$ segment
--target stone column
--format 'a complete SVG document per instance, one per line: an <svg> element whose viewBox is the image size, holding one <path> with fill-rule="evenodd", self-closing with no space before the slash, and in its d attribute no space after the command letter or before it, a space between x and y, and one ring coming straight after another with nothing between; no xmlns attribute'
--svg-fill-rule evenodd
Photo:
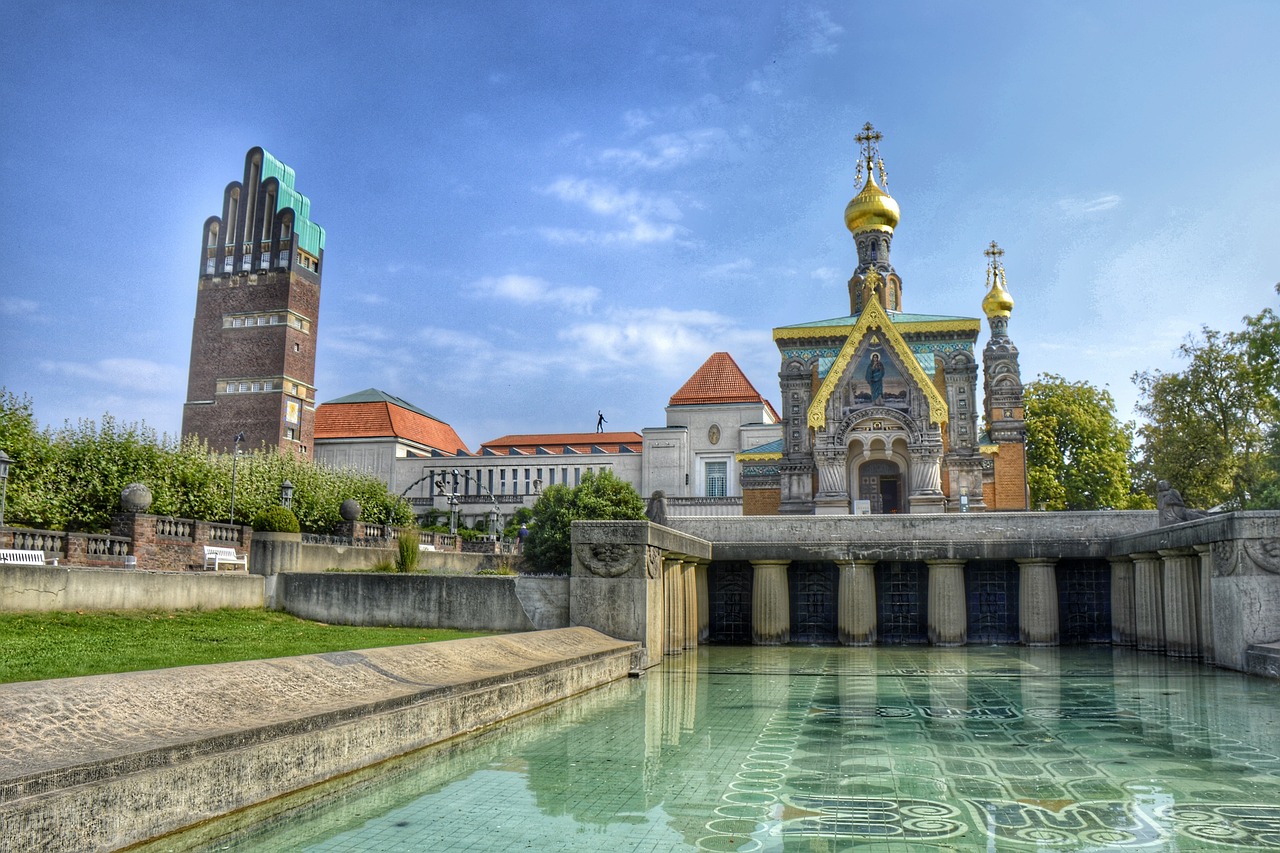
<svg viewBox="0 0 1280 853"><path fill-rule="evenodd" d="M790 560L752 560L753 569L752 614L752 642L757 645L783 645L790 641L790 620L789 589L787 571Z"/></svg>
<svg viewBox="0 0 1280 853"><path fill-rule="evenodd" d="M663 572L665 611L664 618L666 629L664 652L669 655L682 653L684 646L685 618L683 607L683 594L682 559L678 557L663 556Z"/></svg>
<svg viewBox="0 0 1280 853"><path fill-rule="evenodd" d="M948 559L927 561L929 571L928 604L928 628L930 644L945 646L965 645L967 638L967 616L964 577L965 560Z"/></svg>
<svg viewBox="0 0 1280 853"><path fill-rule="evenodd" d="M706 642L709 636L709 583L708 579L709 561L700 559L695 566L695 579L697 599L697 637L698 643L702 644Z"/></svg>
<svg viewBox="0 0 1280 853"><path fill-rule="evenodd" d="M1199 561L1200 594L1199 599L1199 621L1200 655L1205 662L1215 663L1212 594L1212 547L1208 545L1193 545Z"/></svg>
<svg viewBox="0 0 1280 853"><path fill-rule="evenodd" d="M696 561L686 558L682 563L683 591L683 607L685 616L684 639L684 649L695 649L698 643L699 625L699 614L696 578Z"/></svg>
<svg viewBox="0 0 1280 853"><path fill-rule="evenodd" d="M1020 567L1019 588L1020 633L1022 643L1029 646L1048 646L1057 645L1059 641L1059 614L1056 579L1056 560L1051 558L1025 558L1016 560Z"/></svg>
<svg viewBox="0 0 1280 853"><path fill-rule="evenodd" d="M1163 596L1166 654L1178 657L1197 657L1199 653L1199 558L1192 547L1163 549L1158 552L1163 559Z"/></svg>
<svg viewBox="0 0 1280 853"><path fill-rule="evenodd" d="M839 642L844 645L874 645L876 640L877 618L876 593L874 572L876 560L841 560L837 562L839 569L837 622Z"/></svg>
<svg viewBox="0 0 1280 853"><path fill-rule="evenodd" d="M1133 560L1126 556L1110 558L1111 573L1112 644L1122 646L1134 646L1136 641L1134 603L1134 567Z"/></svg>
<svg viewBox="0 0 1280 853"><path fill-rule="evenodd" d="M1134 589L1136 642L1138 649L1149 651L1164 651L1164 615L1162 586L1161 559L1159 554L1154 552L1142 552L1129 555L1134 560Z"/></svg>

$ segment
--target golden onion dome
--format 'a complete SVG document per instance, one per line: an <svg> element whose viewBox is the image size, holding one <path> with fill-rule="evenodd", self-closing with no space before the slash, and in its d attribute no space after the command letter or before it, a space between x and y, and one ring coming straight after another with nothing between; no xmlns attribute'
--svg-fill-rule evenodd
<svg viewBox="0 0 1280 853"><path fill-rule="evenodd" d="M1003 270L993 278L993 283L982 303L982 307L987 318L1001 317L1006 318L1010 317L1014 304L1014 300L1004 285Z"/></svg>
<svg viewBox="0 0 1280 853"><path fill-rule="evenodd" d="M898 203L877 184L869 166L867 179L863 188L848 204L845 211L845 223L850 232L855 234L872 230L892 233L900 220L900 209Z"/></svg>

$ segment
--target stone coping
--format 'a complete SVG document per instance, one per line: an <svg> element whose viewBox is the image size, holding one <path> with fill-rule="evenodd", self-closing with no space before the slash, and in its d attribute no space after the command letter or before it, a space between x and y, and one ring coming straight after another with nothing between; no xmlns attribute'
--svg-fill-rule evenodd
<svg viewBox="0 0 1280 853"><path fill-rule="evenodd" d="M548 631L254 661L0 685L0 804L168 765L203 756L330 728L362 717L434 701L609 656L629 655L638 647L583 627Z"/></svg>

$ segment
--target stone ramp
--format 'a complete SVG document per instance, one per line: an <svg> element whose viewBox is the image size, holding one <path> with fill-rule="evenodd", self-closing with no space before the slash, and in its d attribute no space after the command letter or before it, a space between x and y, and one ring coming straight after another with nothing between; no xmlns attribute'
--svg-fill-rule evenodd
<svg viewBox="0 0 1280 853"><path fill-rule="evenodd" d="M452 737L626 676L639 647L583 627L549 631L259 661L0 685L0 851L71 851L114 850L209 819Z"/></svg>

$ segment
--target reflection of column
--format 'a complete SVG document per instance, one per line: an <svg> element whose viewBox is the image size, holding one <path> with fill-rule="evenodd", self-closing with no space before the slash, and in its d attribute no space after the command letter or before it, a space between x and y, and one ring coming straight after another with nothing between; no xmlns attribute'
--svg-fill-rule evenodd
<svg viewBox="0 0 1280 853"><path fill-rule="evenodd" d="M1163 549L1158 552L1163 559L1163 595L1165 634L1165 648L1168 655L1180 657L1194 657L1198 655L1199 645L1198 631L1199 611L1198 603L1199 591L1198 569L1199 558L1191 547L1183 548Z"/></svg>
<svg viewBox="0 0 1280 853"><path fill-rule="evenodd" d="M1123 646L1133 646L1136 639L1134 617L1134 563L1128 556L1110 558L1111 572L1112 637L1112 644Z"/></svg>
<svg viewBox="0 0 1280 853"><path fill-rule="evenodd" d="M681 572L683 562L680 558L666 556L663 560L663 570L665 609L666 638L664 650L666 654L680 654L684 647L684 615L682 607L683 589L683 579Z"/></svg>
<svg viewBox="0 0 1280 853"><path fill-rule="evenodd" d="M1017 560L1020 567L1019 586L1020 633L1023 644L1031 646L1056 645L1059 641L1059 615L1056 579L1056 559L1026 558Z"/></svg>
<svg viewBox="0 0 1280 853"><path fill-rule="evenodd" d="M695 578L697 601L697 640L701 645L709 639L709 584L708 580L709 564L708 560L699 560L695 568Z"/></svg>
<svg viewBox="0 0 1280 853"><path fill-rule="evenodd" d="M876 560L839 560L838 608L837 621L839 642L844 645L874 645L876 638L877 616L874 572Z"/></svg>
<svg viewBox="0 0 1280 853"><path fill-rule="evenodd" d="M684 624L684 648L689 649L696 648L698 641L698 601L696 579L696 561L687 558L683 563L682 569L683 585L683 605L685 617Z"/></svg>
<svg viewBox="0 0 1280 853"><path fill-rule="evenodd" d="M928 602L928 624L930 644L944 646L965 645L967 638L967 620L964 581L965 560L948 559L927 561L929 571Z"/></svg>
<svg viewBox="0 0 1280 853"><path fill-rule="evenodd" d="M753 560L752 621L752 642L758 645L781 645L790 641L790 614L787 570L790 560Z"/></svg>
<svg viewBox="0 0 1280 853"><path fill-rule="evenodd" d="M1212 608L1212 564L1211 559L1212 549L1210 545L1193 545L1199 561L1199 573L1200 587L1198 624L1199 622L1200 655L1205 662L1216 663L1214 648Z"/></svg>
<svg viewBox="0 0 1280 853"><path fill-rule="evenodd" d="M1164 614L1160 555L1154 552L1143 552L1130 555L1134 562L1134 587L1136 643L1139 650L1158 651L1164 650Z"/></svg>

